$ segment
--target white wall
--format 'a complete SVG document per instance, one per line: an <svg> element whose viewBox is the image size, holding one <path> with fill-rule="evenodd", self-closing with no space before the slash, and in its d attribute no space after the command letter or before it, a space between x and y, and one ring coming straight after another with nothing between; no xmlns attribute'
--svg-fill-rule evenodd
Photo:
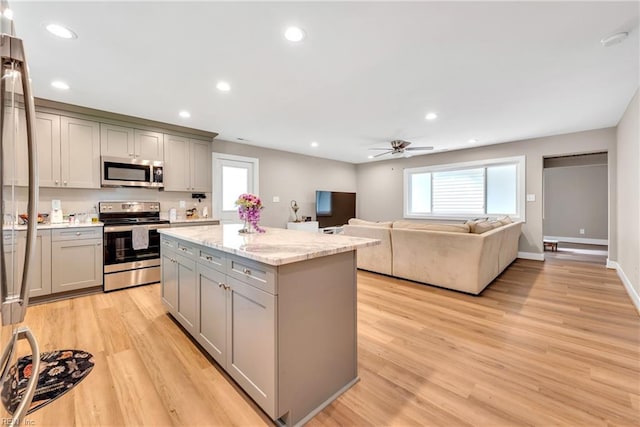
<svg viewBox="0 0 640 427"><path fill-rule="evenodd" d="M323 190L352 192L356 191L356 166L348 163L324 159L227 141L215 139L212 145L213 152L259 158L259 190L261 198L265 207L261 216L261 224L265 226L285 227L287 222L293 219L293 213L290 208L290 200L296 200L300 208L298 216L311 216L315 218L315 190ZM276 204L272 201L274 196L279 196L280 202Z"/></svg>
<svg viewBox="0 0 640 427"><path fill-rule="evenodd" d="M371 220L394 220L402 217L403 195L403 168L472 161L521 155L526 155L526 193L536 195L536 202L526 202L526 222L520 242L519 251L529 253L542 254L543 226L542 214L543 158L571 154L614 151L616 142L616 128L605 128L596 130L539 138L462 150L361 164L357 166L358 210L360 218ZM615 236L614 223L610 221L609 228L610 244L614 244ZM613 166L609 164L609 175Z"/></svg>
<svg viewBox="0 0 640 427"><path fill-rule="evenodd" d="M630 103L617 128L617 221L618 225L617 254L618 271L639 310L640 277L640 169L639 95L637 91Z"/></svg>

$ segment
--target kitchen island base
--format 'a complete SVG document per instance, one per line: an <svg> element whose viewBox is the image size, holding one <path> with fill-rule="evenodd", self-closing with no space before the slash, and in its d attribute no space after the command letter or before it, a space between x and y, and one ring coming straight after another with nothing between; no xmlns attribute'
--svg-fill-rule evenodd
<svg viewBox="0 0 640 427"><path fill-rule="evenodd" d="M195 243L193 238L180 240L182 230L162 229L162 299L167 310L260 407L278 424L286 426L302 425L357 381L356 249L339 252L325 250L322 255L289 263L269 264L240 256L237 250L231 253ZM270 246L249 236L246 246L256 252L269 250ZM287 231L291 233L313 234L303 232Z"/></svg>

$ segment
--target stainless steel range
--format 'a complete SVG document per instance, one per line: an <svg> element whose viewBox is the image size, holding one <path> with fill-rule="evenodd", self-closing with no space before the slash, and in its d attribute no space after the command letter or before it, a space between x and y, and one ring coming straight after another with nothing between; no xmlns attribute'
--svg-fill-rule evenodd
<svg viewBox="0 0 640 427"><path fill-rule="evenodd" d="M99 220L104 223L104 290L109 291L151 283L159 282L161 274L160 263L160 237L157 229L170 226L169 221L160 219L160 202L143 202L115 201L115 202L99 202Z"/></svg>

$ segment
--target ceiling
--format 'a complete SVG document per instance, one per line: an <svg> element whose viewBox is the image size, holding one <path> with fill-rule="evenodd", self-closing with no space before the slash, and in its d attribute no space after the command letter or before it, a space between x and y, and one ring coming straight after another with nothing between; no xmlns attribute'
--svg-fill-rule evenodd
<svg viewBox="0 0 640 427"><path fill-rule="evenodd" d="M17 33L25 42L36 97L48 99L215 132L220 139L356 163L369 162L370 148L387 146L391 139L407 139L417 145L433 145L434 152L612 126L617 124L639 84L639 2L149 2L99 2L11 1ZM52 21L70 27L79 37L72 40L58 39L44 29ZM307 36L300 44L284 40L283 31L292 24L303 28ZM605 48L599 41L606 35L625 30L631 34L624 42ZM71 87L63 92L49 84L59 78ZM218 81L228 81L232 90L223 93L215 88ZM428 112L438 113L437 120L424 120ZM180 110L190 111L188 120L178 116Z"/></svg>

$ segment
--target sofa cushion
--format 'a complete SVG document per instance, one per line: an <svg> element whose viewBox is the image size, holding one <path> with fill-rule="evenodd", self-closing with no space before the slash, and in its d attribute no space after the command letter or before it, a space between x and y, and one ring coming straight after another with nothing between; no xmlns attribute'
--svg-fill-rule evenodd
<svg viewBox="0 0 640 427"><path fill-rule="evenodd" d="M508 215L502 218L498 218L497 221L501 222L504 225L510 224L514 222L512 220Z"/></svg>
<svg viewBox="0 0 640 427"><path fill-rule="evenodd" d="M392 221L378 222L368 221L356 218L351 218L348 222L349 225L367 226L378 227L387 228L391 228L392 224Z"/></svg>
<svg viewBox="0 0 640 427"><path fill-rule="evenodd" d="M465 224L469 226L471 234L472 233L482 234L476 232L476 225L479 224L483 223L488 222L488 218L480 218L482 219L467 220Z"/></svg>
<svg viewBox="0 0 640 427"><path fill-rule="evenodd" d="M488 221L487 221L484 221L476 223L475 224L472 232L476 234L482 234L495 228L493 223Z"/></svg>
<svg viewBox="0 0 640 427"><path fill-rule="evenodd" d="M393 228L406 229L410 229L430 231L443 231L448 232L469 233L470 229L469 225L465 224L441 223L431 223L423 222L405 221L401 220L393 222Z"/></svg>

